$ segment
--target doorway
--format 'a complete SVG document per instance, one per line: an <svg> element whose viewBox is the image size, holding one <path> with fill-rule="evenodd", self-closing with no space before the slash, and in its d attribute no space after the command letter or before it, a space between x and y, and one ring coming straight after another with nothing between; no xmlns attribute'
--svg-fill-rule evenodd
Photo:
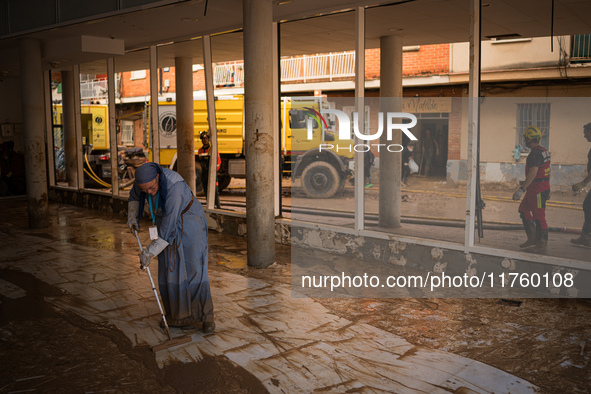
<svg viewBox="0 0 591 394"><path fill-rule="evenodd" d="M415 144L416 148L415 160L419 166L419 175L429 177L445 178L447 173L448 143L448 118L428 119L417 117L418 119L417 126L412 129L416 131L415 135L418 139Z"/></svg>

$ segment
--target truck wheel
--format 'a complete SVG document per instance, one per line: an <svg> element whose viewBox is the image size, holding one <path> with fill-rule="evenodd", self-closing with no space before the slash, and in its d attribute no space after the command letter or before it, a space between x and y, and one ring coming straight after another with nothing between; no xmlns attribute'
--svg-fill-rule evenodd
<svg viewBox="0 0 591 394"><path fill-rule="evenodd" d="M339 186L337 192L338 193L342 192L344 189L346 185L346 180L347 180L346 176L342 176L340 180Z"/></svg>
<svg viewBox="0 0 591 394"><path fill-rule="evenodd" d="M333 165L323 161L318 161L310 164L305 168L302 174L302 183L304 191L309 198L330 198L336 193L340 186L341 178Z"/></svg>
<svg viewBox="0 0 591 394"><path fill-rule="evenodd" d="M219 192L220 192L226 189L229 185L232 179L229 175L223 175L218 177L218 188Z"/></svg>

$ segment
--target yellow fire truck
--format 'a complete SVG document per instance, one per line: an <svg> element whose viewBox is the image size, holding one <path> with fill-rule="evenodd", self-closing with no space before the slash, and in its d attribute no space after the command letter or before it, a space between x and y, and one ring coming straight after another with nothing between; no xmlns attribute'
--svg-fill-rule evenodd
<svg viewBox="0 0 591 394"><path fill-rule="evenodd" d="M108 105L81 105L81 119L82 141L84 152L92 170L98 177L110 183L111 177L110 152L108 124ZM62 105L54 105L52 109L54 132L54 148L57 153L56 167L60 172L60 167L64 166L63 160L58 159L63 156L63 114Z"/></svg>
<svg viewBox="0 0 591 394"><path fill-rule="evenodd" d="M335 141L335 132L329 129L333 124L327 116L320 116L320 110L323 104L322 98L291 99L285 98L281 102L281 149L284 175L291 175L292 179L301 178L302 189L309 197L328 198L344 188L346 180L350 172L350 166L354 153L346 151L338 154L329 149L318 150L320 143ZM221 166L218 173L220 190L228 186L232 177L245 178L244 133L244 104L242 96L217 97L215 103L218 149L221 159ZM175 170L177 157L176 146L176 103L163 101L159 103L159 113L160 163ZM202 131L209 131L206 103L204 99L194 101L194 143L196 155L202 143L199 137ZM308 139L308 124L311 120L313 133L312 139Z"/></svg>
<svg viewBox="0 0 591 394"><path fill-rule="evenodd" d="M291 175L292 179L301 178L302 190L310 197L329 198L342 189L349 174L354 153L345 150L338 153L330 149L318 149L321 143L330 143L335 140L335 134L331 127L333 123L327 115L321 116L320 111L326 103L320 98L283 98L281 102L281 141L282 171L285 176ZM218 173L220 191L228 186L232 177L245 178L244 133L244 101L242 96L221 96L215 100L218 150L221 160L221 166ZM84 105L81 112L82 140L92 173L109 184L111 177L108 119L108 107L104 105ZM176 102L161 101L158 108L159 119L160 164L176 169L177 154ZM202 131L209 131L206 100L194 100L194 143L196 156L202 143L199 137ZM60 104L53 107L54 124L55 130L61 130L62 120L62 108ZM56 148L61 148L61 134L55 136ZM312 139L308 139L308 122L312 125ZM149 160L153 159L150 145ZM340 146L348 144L341 141ZM148 106L145 111L150 112ZM146 124L145 130L149 130ZM148 135L147 141L151 141Z"/></svg>

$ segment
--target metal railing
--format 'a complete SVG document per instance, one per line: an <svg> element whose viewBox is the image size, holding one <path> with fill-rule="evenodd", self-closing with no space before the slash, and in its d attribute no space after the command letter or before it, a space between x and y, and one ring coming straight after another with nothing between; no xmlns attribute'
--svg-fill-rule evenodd
<svg viewBox="0 0 591 394"><path fill-rule="evenodd" d="M286 82L291 81L301 81L306 82L312 79L327 79L332 82L333 78L350 77L355 75L355 52L343 52L341 53L335 53L323 54L293 58L281 59L281 80Z"/></svg>
<svg viewBox="0 0 591 394"><path fill-rule="evenodd" d="M105 78L101 80L86 80L80 81L80 95L82 100L95 99L108 99L108 82ZM119 97L119 84L118 82L120 78L120 74L115 74L116 97Z"/></svg>
<svg viewBox="0 0 591 394"><path fill-rule="evenodd" d="M576 35L572 36L572 50L570 60L572 62L591 62L591 34L586 34L584 35Z"/></svg>
<svg viewBox="0 0 591 394"><path fill-rule="evenodd" d="M96 99L107 98L108 90L108 80L94 80L92 81L86 81L80 82L80 93L81 99Z"/></svg>
<svg viewBox="0 0 591 394"><path fill-rule="evenodd" d="M343 52L341 53L332 53L281 59L281 81L283 82L316 80L323 79L331 81L335 78L350 77L354 77L355 73L355 52ZM215 66L214 74L214 83L216 87L225 86L242 86L244 82L244 62L234 62Z"/></svg>
<svg viewBox="0 0 591 394"><path fill-rule="evenodd" d="M281 59L281 81L285 82L317 80L326 80L331 81L335 78L354 77L355 73L355 51L350 52L332 53ZM239 87L244 85L244 61L234 62L216 65L214 71L214 86L219 87ZM108 99L108 80L85 80L80 82L80 92L82 100L95 99ZM115 96L119 97L118 85L119 76L117 73L115 85L117 89Z"/></svg>
<svg viewBox="0 0 591 394"><path fill-rule="evenodd" d="M214 72L214 82L215 86L241 86L244 82L244 62L231 62L233 63L218 65L216 66Z"/></svg>

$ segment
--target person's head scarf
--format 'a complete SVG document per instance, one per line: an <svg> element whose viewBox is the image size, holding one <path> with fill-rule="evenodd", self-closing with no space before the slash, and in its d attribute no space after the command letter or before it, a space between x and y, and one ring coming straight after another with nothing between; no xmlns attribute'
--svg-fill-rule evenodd
<svg viewBox="0 0 591 394"><path fill-rule="evenodd" d="M162 167L156 163L150 162L146 162L135 171L135 182L138 184L144 184L148 183L152 181L156 178L158 174L162 173Z"/></svg>
<svg viewBox="0 0 591 394"><path fill-rule="evenodd" d="M164 208L168 192L166 178L163 169L158 163L148 162L138 168L135 173L135 179L132 191L133 194L139 197L140 204L140 208L139 212L143 213L145 200L150 195L140 190L139 184L144 184L153 181L159 174L159 192L160 196L158 206L165 212Z"/></svg>

